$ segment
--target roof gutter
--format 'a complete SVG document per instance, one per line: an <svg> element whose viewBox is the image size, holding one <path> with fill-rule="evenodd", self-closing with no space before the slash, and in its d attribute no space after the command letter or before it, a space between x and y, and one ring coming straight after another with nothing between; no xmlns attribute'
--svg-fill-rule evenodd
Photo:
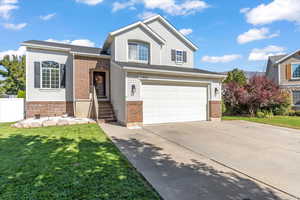
<svg viewBox="0 0 300 200"><path fill-rule="evenodd" d="M21 43L22 46L24 46L32 48L36 48L48 50L52 50L67 51L71 51L71 49L70 48L56 47L48 46L44 45L40 45L28 43Z"/></svg>
<svg viewBox="0 0 300 200"><path fill-rule="evenodd" d="M174 71L164 70L148 69L144 69L132 67L130 67L125 66L122 68L128 72L148 72L163 74L170 74L186 76L193 76L207 78L225 79L226 77L226 75L210 74L201 73L185 72Z"/></svg>
<svg viewBox="0 0 300 200"><path fill-rule="evenodd" d="M74 54L75 55L85 56L89 57L104 58L109 59L112 57L109 55L97 54L87 53L77 52L71 51L70 53Z"/></svg>
<svg viewBox="0 0 300 200"><path fill-rule="evenodd" d="M300 49L297 50L290 54L286 56L275 62L275 64L278 64L282 62L292 56L300 51Z"/></svg>

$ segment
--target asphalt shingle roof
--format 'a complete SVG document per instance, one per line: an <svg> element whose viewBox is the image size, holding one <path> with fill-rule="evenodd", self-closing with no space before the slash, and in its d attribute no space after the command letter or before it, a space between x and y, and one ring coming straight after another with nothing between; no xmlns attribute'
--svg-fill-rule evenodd
<svg viewBox="0 0 300 200"><path fill-rule="evenodd" d="M270 56L269 58L272 63L273 64L274 64L279 60L288 55L286 54L282 55Z"/></svg>
<svg viewBox="0 0 300 200"><path fill-rule="evenodd" d="M90 47L74 45L59 43L51 42L36 40L29 40L22 43L26 43L40 45L48 46L62 48L67 48L71 49L71 51L82 53L95 54L105 54L103 53L101 48Z"/></svg>
<svg viewBox="0 0 300 200"><path fill-rule="evenodd" d="M223 75L223 74L215 72L204 70L196 68L178 67L171 66L167 66L163 65L164 66L158 65L153 65L138 63L119 62L118 62L115 62L122 67L131 67L143 69L149 69L162 70L169 71L182 72L197 73L204 74L219 75Z"/></svg>

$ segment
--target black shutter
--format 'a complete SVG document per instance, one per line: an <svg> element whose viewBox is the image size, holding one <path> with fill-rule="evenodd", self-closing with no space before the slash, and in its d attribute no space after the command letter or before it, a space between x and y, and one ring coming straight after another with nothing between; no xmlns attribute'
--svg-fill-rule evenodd
<svg viewBox="0 0 300 200"><path fill-rule="evenodd" d="M34 62L34 88L40 88L40 77L41 79L40 74L40 62Z"/></svg>
<svg viewBox="0 0 300 200"><path fill-rule="evenodd" d="M171 60L174 61L175 61L176 57L175 53L176 55L176 52L173 48L171 51Z"/></svg>
<svg viewBox="0 0 300 200"><path fill-rule="evenodd" d="M185 62L186 64L187 60L187 52L185 51L183 51L183 62Z"/></svg>
<svg viewBox="0 0 300 200"><path fill-rule="evenodd" d="M60 88L65 88L66 84L66 65L65 64L61 64L60 67Z"/></svg>

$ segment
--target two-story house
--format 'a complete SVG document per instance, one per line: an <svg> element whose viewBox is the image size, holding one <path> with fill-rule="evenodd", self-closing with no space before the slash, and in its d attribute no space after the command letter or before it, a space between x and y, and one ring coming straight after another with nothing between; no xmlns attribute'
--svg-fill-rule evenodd
<svg viewBox="0 0 300 200"><path fill-rule="evenodd" d="M287 90L291 93L292 101L292 105L295 110L300 110L300 50L298 50L290 54L274 56L269 57L266 72L266 76L270 79L272 80L280 86L280 88Z"/></svg>
<svg viewBox="0 0 300 200"><path fill-rule="evenodd" d="M199 48L177 30L165 19L158 15L144 21L140 21L110 33L107 38L102 48L95 48L32 40L23 42L22 45L27 46L26 59L26 117L43 116L58 116L66 113L78 117L95 117L106 121L115 120L127 126L158 123L195 121L221 119L221 83L225 76L221 74L194 68L194 53Z"/></svg>

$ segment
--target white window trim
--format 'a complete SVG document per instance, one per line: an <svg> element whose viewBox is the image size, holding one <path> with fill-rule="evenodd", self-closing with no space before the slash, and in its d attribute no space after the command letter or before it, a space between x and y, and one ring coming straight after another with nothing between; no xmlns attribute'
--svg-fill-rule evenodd
<svg viewBox="0 0 300 200"><path fill-rule="evenodd" d="M300 77L293 77L293 65L298 65L296 64L300 65L300 62L294 62L292 63L291 64L291 80L300 80Z"/></svg>
<svg viewBox="0 0 300 200"><path fill-rule="evenodd" d="M40 90L60 90L61 88L60 80L61 74L60 75L61 71L60 68L61 68L60 64L58 62L54 61L52 61L58 63L59 67L58 69L59 75L59 81L58 88L51 88L51 71L50 74L50 86L49 88L45 87L44 88L42 83L43 79L43 75L42 72L43 68L42 66L43 62L44 62L46 61L42 61L41 63L40 61Z"/></svg>
<svg viewBox="0 0 300 200"><path fill-rule="evenodd" d="M128 61L137 63L141 63L148 64L150 59L150 44L149 44L145 42L132 41L128 41L127 44L127 52L128 50L127 55ZM148 46L148 60L144 61L146 60L132 59L130 59L129 54L129 46L130 42L132 44L137 44L137 46L140 44L147 44ZM137 53L139 53L139 51L137 48Z"/></svg>
<svg viewBox="0 0 300 200"><path fill-rule="evenodd" d="M183 58L183 52L185 51L181 50L175 50L175 63L178 64L183 64L184 63ZM182 60L180 62L177 58L180 56L177 56L177 52L181 52L181 56Z"/></svg>

